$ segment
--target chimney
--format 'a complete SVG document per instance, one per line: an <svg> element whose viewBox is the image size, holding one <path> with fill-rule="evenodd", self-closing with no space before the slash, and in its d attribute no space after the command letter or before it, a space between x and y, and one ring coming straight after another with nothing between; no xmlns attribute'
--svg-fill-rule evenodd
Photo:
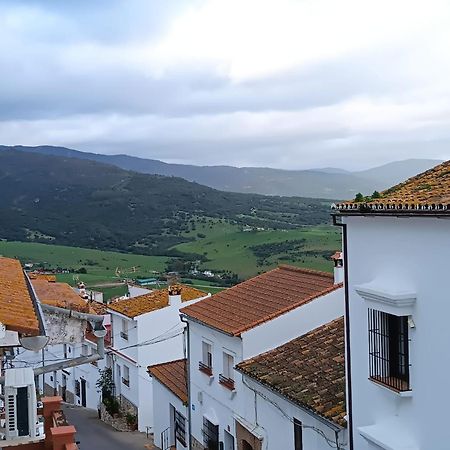
<svg viewBox="0 0 450 450"><path fill-rule="evenodd" d="M334 255L331 256L331 258L334 263L334 284L344 283L344 268L343 253L340 251L336 251Z"/></svg>
<svg viewBox="0 0 450 450"><path fill-rule="evenodd" d="M168 290L169 300L169 305L172 306L180 306L182 302L181 295L181 291L182 289L180 285L177 284L169 286Z"/></svg>

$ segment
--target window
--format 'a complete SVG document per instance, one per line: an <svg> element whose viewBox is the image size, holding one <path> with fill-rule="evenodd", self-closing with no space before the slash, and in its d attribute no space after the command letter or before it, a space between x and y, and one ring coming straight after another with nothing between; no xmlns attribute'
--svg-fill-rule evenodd
<svg viewBox="0 0 450 450"><path fill-rule="evenodd" d="M80 381L79 380L75 380L75 395L78 397L80 397L81 393Z"/></svg>
<svg viewBox="0 0 450 450"><path fill-rule="evenodd" d="M182 414L177 411L175 411L175 436L178 441L185 447L186 447L186 419Z"/></svg>
<svg viewBox="0 0 450 450"><path fill-rule="evenodd" d="M202 360L199 364L199 369L205 373L209 375L212 375L212 346L210 343L203 341L202 344Z"/></svg>
<svg viewBox="0 0 450 450"><path fill-rule="evenodd" d="M63 344L63 351L64 359L67 359L68 357L68 355L67 344Z"/></svg>
<svg viewBox="0 0 450 450"><path fill-rule="evenodd" d="M204 416L203 421L203 431L202 429L203 437L203 441L204 445L207 450L219 450L219 429L218 425L214 425L208 420Z"/></svg>
<svg viewBox="0 0 450 450"><path fill-rule="evenodd" d="M126 319L122 319L122 332L121 330L120 335L124 340L128 340L128 322Z"/></svg>
<svg viewBox="0 0 450 450"><path fill-rule="evenodd" d="M130 385L129 368L129 367L124 365L123 368L123 372L122 383L129 387Z"/></svg>
<svg viewBox="0 0 450 450"><path fill-rule="evenodd" d="M81 353L82 356L88 356L89 354L89 350L88 345L84 344L82 344Z"/></svg>
<svg viewBox="0 0 450 450"><path fill-rule="evenodd" d="M303 443L302 426L302 422L294 418L294 450L303 450Z"/></svg>
<svg viewBox="0 0 450 450"><path fill-rule="evenodd" d="M369 373L371 379L397 391L406 391L410 389L409 382L409 351L408 328L408 316L397 316L376 310L369 309L368 313L369 327Z"/></svg>
<svg viewBox="0 0 450 450"><path fill-rule="evenodd" d="M219 376L219 382L224 386L231 390L234 390L234 357L230 354L226 352L223 352L223 372Z"/></svg>

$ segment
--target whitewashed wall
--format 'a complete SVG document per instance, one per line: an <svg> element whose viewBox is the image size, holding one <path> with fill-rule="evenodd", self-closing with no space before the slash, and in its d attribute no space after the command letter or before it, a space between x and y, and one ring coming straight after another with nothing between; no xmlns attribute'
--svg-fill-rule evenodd
<svg viewBox="0 0 450 450"><path fill-rule="evenodd" d="M256 427L263 437L262 450L294 450L294 431L293 418L301 421L303 425L303 449L308 450L329 450L336 447L336 429L338 433L338 440L341 449L347 449L348 438L346 429L333 428L313 415L290 402L248 377L244 376L245 383L242 394L243 398L241 414L245 421ZM255 396L255 392L263 394ZM255 405L257 409L257 414L255 414Z"/></svg>
<svg viewBox="0 0 450 450"><path fill-rule="evenodd" d="M411 449L445 450L449 448L446 391L450 366L448 347L450 340L450 328L447 323L450 312L450 303L448 289L450 242L450 221L436 218L351 217L343 219L348 225L348 249L346 257L349 271L351 350L353 410L355 450L364 450L377 448L360 435L358 428L374 425L378 427L385 441L395 440ZM355 286L375 280L383 287L399 286L406 287L417 294L417 301L411 312L416 328L410 329L411 397L403 397L368 380L368 335L367 304L355 291Z"/></svg>
<svg viewBox="0 0 450 450"><path fill-rule="evenodd" d="M154 442L157 447L162 448L161 441L161 433L165 430L170 427L173 429L173 425L170 414L170 405L174 406L176 410L180 412L186 419L186 440L188 443L188 414L187 407L183 405L182 401L169 390L155 378L153 380L154 404ZM177 450L183 450L186 448L177 440L176 445Z"/></svg>

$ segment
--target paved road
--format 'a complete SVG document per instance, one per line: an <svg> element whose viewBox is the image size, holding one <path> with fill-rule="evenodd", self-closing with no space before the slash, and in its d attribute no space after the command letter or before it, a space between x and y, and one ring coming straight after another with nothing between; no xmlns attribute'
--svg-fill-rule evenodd
<svg viewBox="0 0 450 450"><path fill-rule="evenodd" d="M79 407L66 405L63 410L70 424L74 425L77 429L76 440L80 442L79 446L81 450L144 450L144 446L151 443L144 433L132 432L118 432L108 425L99 420L97 415L97 411Z"/></svg>

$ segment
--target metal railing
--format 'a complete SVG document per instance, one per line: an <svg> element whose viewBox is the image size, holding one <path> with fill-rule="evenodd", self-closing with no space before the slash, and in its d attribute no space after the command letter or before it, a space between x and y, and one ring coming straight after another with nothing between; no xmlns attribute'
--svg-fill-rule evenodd
<svg viewBox="0 0 450 450"><path fill-rule="evenodd" d="M171 428L169 427L162 431L161 434L161 449L164 450L170 450L170 432Z"/></svg>
<svg viewBox="0 0 450 450"><path fill-rule="evenodd" d="M212 367L211 367L206 364L202 362L199 362L199 370L208 375L211 376L213 372L212 371Z"/></svg>
<svg viewBox="0 0 450 450"><path fill-rule="evenodd" d="M223 376L225 375L219 374L219 383L225 387L233 391L235 388L235 382L233 379Z"/></svg>

